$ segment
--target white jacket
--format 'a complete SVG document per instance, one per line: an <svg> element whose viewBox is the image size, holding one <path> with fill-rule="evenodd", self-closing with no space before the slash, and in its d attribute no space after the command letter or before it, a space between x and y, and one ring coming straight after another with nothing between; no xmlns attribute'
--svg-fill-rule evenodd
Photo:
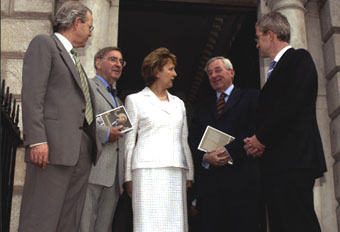
<svg viewBox="0 0 340 232"><path fill-rule="evenodd" d="M125 181L132 181L131 171L135 169L142 168L177 167L187 169L187 180L193 180L193 162L189 146L187 141L188 133L186 113L183 101L167 92L169 98L169 102L162 102L157 97L147 86L143 90L135 94L132 94L126 97L125 106L133 125L134 129L125 135L125 163L126 167L125 174Z"/></svg>

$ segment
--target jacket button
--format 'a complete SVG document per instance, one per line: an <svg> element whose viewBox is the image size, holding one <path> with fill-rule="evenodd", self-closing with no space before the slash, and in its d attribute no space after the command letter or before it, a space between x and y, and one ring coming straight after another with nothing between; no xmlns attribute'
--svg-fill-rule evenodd
<svg viewBox="0 0 340 232"><path fill-rule="evenodd" d="M82 112L85 113L85 109L83 109Z"/></svg>
<svg viewBox="0 0 340 232"><path fill-rule="evenodd" d="M81 130L84 128L81 126L78 128Z"/></svg>

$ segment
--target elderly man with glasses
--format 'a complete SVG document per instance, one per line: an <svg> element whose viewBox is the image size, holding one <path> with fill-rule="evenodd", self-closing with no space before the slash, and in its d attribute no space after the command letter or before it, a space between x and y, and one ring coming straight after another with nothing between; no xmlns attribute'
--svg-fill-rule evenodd
<svg viewBox="0 0 340 232"><path fill-rule="evenodd" d="M92 167L90 175L85 204L82 216L80 232L107 232L111 231L111 226L118 199L122 190L123 178L123 158L124 150L123 133L120 131L123 130L123 126L115 125L108 127L104 124L97 122L97 137L100 141L101 147L101 153L96 165ZM126 64L122 56L121 50L116 47L105 47L97 52L94 58L94 66L96 70L96 76L90 80L90 84L94 91L95 97L96 115L103 113L122 105L121 101L117 96L116 84L122 73L123 68Z"/></svg>

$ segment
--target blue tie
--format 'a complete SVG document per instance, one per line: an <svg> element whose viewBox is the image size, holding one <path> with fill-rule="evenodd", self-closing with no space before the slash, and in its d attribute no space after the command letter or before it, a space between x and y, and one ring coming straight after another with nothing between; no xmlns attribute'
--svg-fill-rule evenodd
<svg viewBox="0 0 340 232"><path fill-rule="evenodd" d="M276 61L273 60L270 64L269 69L267 75L267 80L269 78L276 64Z"/></svg>

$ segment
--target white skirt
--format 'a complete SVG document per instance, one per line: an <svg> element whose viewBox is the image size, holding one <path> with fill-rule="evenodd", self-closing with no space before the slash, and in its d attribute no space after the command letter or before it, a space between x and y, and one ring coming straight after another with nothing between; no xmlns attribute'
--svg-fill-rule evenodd
<svg viewBox="0 0 340 232"><path fill-rule="evenodd" d="M133 189L132 203L133 205L133 231L136 232L188 232L187 215L186 190L186 171L181 168L167 167L165 168L157 168L137 169L132 171Z"/></svg>

